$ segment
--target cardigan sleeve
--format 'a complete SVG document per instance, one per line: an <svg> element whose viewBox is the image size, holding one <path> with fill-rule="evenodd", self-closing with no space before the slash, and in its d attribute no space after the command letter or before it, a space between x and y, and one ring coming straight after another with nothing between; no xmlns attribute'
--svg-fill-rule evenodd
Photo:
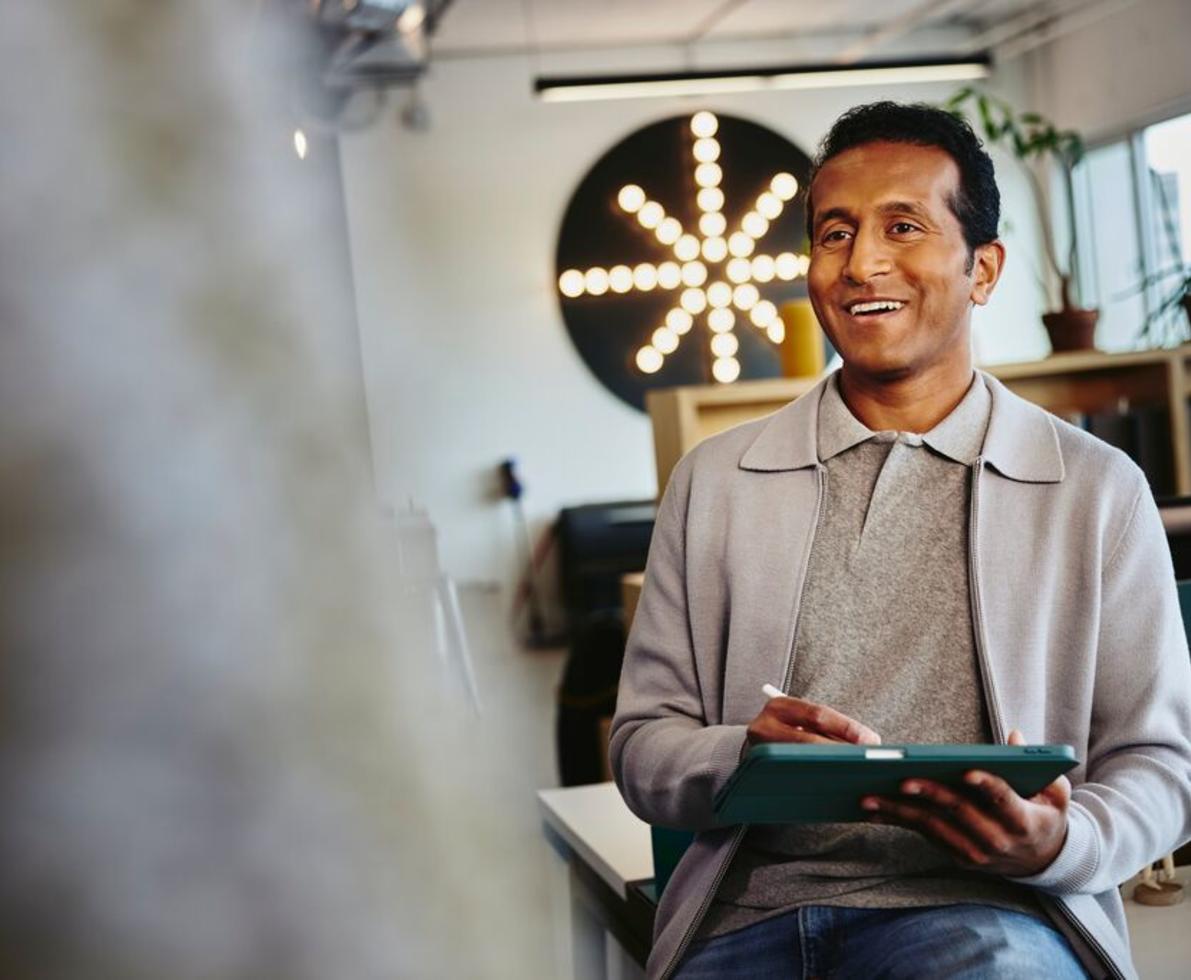
<svg viewBox="0 0 1191 980"><path fill-rule="evenodd" d="M1167 541L1152 495L1139 474L1131 515L1115 547L1108 548L1102 573L1100 621L1086 780L1072 791L1066 840L1056 859L1039 874L1017 880L1054 894L1099 893L1112 888L1191 837L1191 666Z"/></svg>
<svg viewBox="0 0 1191 980"><path fill-rule="evenodd" d="M629 808L648 823L697 831L714 826L713 798L736 768L745 742L745 725L708 725L704 712L693 647L686 580L685 512L690 482L690 457L676 466L661 502L649 551L643 589L628 638L609 744L613 776Z"/></svg>

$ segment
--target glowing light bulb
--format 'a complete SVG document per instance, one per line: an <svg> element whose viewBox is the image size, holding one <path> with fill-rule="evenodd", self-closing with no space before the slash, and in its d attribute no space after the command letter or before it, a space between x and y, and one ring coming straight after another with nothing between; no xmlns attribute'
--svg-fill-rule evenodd
<svg viewBox="0 0 1191 980"><path fill-rule="evenodd" d="M663 354L670 354L679 346L679 339L677 335L667 327L659 327L652 335L652 346Z"/></svg>
<svg viewBox="0 0 1191 980"><path fill-rule="evenodd" d="M696 236L689 234L683 234L674 244L673 249L677 258L683 261L689 261L695 259L700 253L700 243Z"/></svg>
<svg viewBox="0 0 1191 980"><path fill-rule="evenodd" d="M638 350L636 357L636 363L638 368L644 373L651 374L659 370L662 365L664 359L662 354L654 347L647 345Z"/></svg>
<svg viewBox="0 0 1191 980"><path fill-rule="evenodd" d="M739 257L731 259L727 264L726 269L726 276L731 282L739 284L748 281L751 277L751 262L746 258Z"/></svg>
<svg viewBox="0 0 1191 980"><path fill-rule="evenodd" d="M615 265L609 271L609 286L613 292L622 294L627 292L633 287L633 274L631 269L625 265Z"/></svg>
<svg viewBox="0 0 1191 980"><path fill-rule="evenodd" d="M642 226L648 229L653 229L659 226L665 216L664 208L657 202L653 201L646 201L637 212L637 219Z"/></svg>
<svg viewBox="0 0 1191 980"><path fill-rule="evenodd" d="M736 354L739 348L739 343L734 333L717 333L711 339L710 346L714 355L718 357L730 357Z"/></svg>
<svg viewBox="0 0 1191 980"><path fill-rule="evenodd" d="M729 250L734 256L741 257L745 257L751 254L755 246L755 241L751 236L742 231L732 233L728 241Z"/></svg>
<svg viewBox="0 0 1191 980"><path fill-rule="evenodd" d="M710 162L699 164L695 171L695 181L701 187L713 187L719 185L722 179L722 170L718 164Z"/></svg>
<svg viewBox="0 0 1191 980"><path fill-rule="evenodd" d="M695 287L701 286L706 282L708 273L705 265L701 262L694 261L684 264L681 269L682 281L686 286Z"/></svg>
<svg viewBox="0 0 1191 980"><path fill-rule="evenodd" d="M740 363L733 357L721 357L714 361L712 367L712 374L716 381L725 384L729 384L737 380L740 374Z"/></svg>
<svg viewBox="0 0 1191 980"><path fill-rule="evenodd" d="M780 280L787 281L795 279L799 274L799 265L798 258L794 253L788 252L782 252L775 257L775 271L777 276Z"/></svg>
<svg viewBox="0 0 1191 980"><path fill-rule="evenodd" d="M649 263L641 263L634 267L632 274L633 284L637 289L644 291L651 291L658 284L658 268Z"/></svg>
<svg viewBox="0 0 1191 980"><path fill-rule="evenodd" d="M799 266L799 275L806 275L809 269L810 261L809 255L803 254L798 256Z"/></svg>
<svg viewBox="0 0 1191 980"><path fill-rule="evenodd" d="M646 194L640 186L633 184L628 184L620 189L617 200L620 207L628 213L636 213L646 201Z"/></svg>
<svg viewBox="0 0 1191 980"><path fill-rule="evenodd" d="M565 296L573 298L582 295L585 290L584 274L579 270L575 269L568 269L559 276L559 289Z"/></svg>
<svg viewBox="0 0 1191 980"><path fill-rule="evenodd" d="M776 218L783 210L783 202L774 194L770 192L766 192L758 196L755 207L757 212L767 219L772 220Z"/></svg>
<svg viewBox="0 0 1191 980"><path fill-rule="evenodd" d="M717 187L703 187L698 193L696 198L698 206L702 211L718 211L722 210L725 198L722 190Z"/></svg>
<svg viewBox="0 0 1191 980"><path fill-rule="evenodd" d="M775 261L772 256L764 254L760 254L753 257L752 262L752 277L756 282L766 283L772 281L775 275Z"/></svg>
<svg viewBox="0 0 1191 980"><path fill-rule="evenodd" d="M679 308L673 308L666 314L666 326L678 336L682 336L689 332L693 325L693 318L685 309Z"/></svg>
<svg viewBox="0 0 1191 980"><path fill-rule="evenodd" d="M594 267L587 270L584 277L586 290L589 294L597 296L602 295L609 289L609 276L607 271L599 267Z"/></svg>
<svg viewBox="0 0 1191 980"><path fill-rule="evenodd" d="M295 152L299 159L305 160L308 152L308 140L304 131L300 128L296 128L293 132L293 144Z"/></svg>
<svg viewBox="0 0 1191 980"><path fill-rule="evenodd" d="M796 195L799 186L797 179L791 174L784 171L773 176L770 186L772 192L783 201L788 201Z"/></svg>
<svg viewBox="0 0 1191 980"><path fill-rule="evenodd" d="M710 284L706 289L706 293L709 304L714 307L726 307L731 303L733 294L732 288L727 282L717 281Z"/></svg>
<svg viewBox="0 0 1191 980"><path fill-rule="evenodd" d="M702 163L707 163L716 161L720 154L721 148L719 142L712 138L700 138L695 141L693 148L693 154L696 160Z"/></svg>
<svg viewBox="0 0 1191 980"><path fill-rule="evenodd" d="M776 344L781 344L785 338L785 327L784 322L779 318L774 319L765 330L770 341Z"/></svg>
<svg viewBox="0 0 1191 980"><path fill-rule="evenodd" d="M693 287L684 290L680 298L680 303L683 309L692 315L696 315L702 312L707 306L706 295L702 289Z"/></svg>
<svg viewBox="0 0 1191 980"><path fill-rule="evenodd" d="M655 234L659 241L667 245L671 245L677 241L682 235L682 227L680 221L673 217L665 217L658 225L655 231Z"/></svg>
<svg viewBox="0 0 1191 980"><path fill-rule="evenodd" d="M657 280L660 287L668 290L677 288L681 281L681 271L680 266L675 262L667 261L660 264L658 268Z"/></svg>
<svg viewBox="0 0 1191 980"><path fill-rule="evenodd" d="M734 305L739 309L743 311L747 311L752 309L756 305L760 298L759 291L756 286L751 283L744 283L736 287L734 291L733 298Z"/></svg>
<svg viewBox="0 0 1191 980"><path fill-rule="evenodd" d="M699 228L701 233L707 237L720 237L726 229L726 219L722 213L717 211L710 211L702 214L699 220Z"/></svg>
<svg viewBox="0 0 1191 980"><path fill-rule="evenodd" d="M741 222L741 226L743 231L754 239L758 239L765 235L769 226L768 220L755 211L750 211L744 217Z"/></svg>
<svg viewBox="0 0 1191 980"><path fill-rule="evenodd" d="M705 239L702 245L702 254L709 262L718 262L723 260L726 256L728 251L728 247L726 242L723 238L715 237Z"/></svg>
<svg viewBox="0 0 1191 980"><path fill-rule="evenodd" d="M692 116L690 124L692 133L698 138L708 138L714 135L718 128L718 118L709 111L704 110L696 113Z"/></svg>
<svg viewBox="0 0 1191 980"><path fill-rule="evenodd" d="M767 300L761 300L755 304L750 312L750 319L757 326L763 328L768 327L777 316L777 310L774 304Z"/></svg>
<svg viewBox="0 0 1191 980"><path fill-rule="evenodd" d="M713 308L708 314L708 325L711 330L716 333L724 333L732 330L735 323L735 315L730 309L724 308Z"/></svg>

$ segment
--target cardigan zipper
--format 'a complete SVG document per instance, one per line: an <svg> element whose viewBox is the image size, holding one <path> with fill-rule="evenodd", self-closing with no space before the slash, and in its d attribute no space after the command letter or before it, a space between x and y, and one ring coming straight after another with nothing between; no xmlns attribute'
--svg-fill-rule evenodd
<svg viewBox="0 0 1191 980"><path fill-rule="evenodd" d="M1113 980L1125 980L1125 975L1117 967L1113 959L1078 918L1075 914L1071 912L1061 898L1054 897L1053 904L1061 916L1073 929L1098 957L1102 965L1106 967Z"/></svg>
<svg viewBox="0 0 1191 980"><path fill-rule="evenodd" d="M978 570L978 537L977 532L979 509L979 489L984 466L984 457L977 457L974 464L969 521L969 585L973 624L973 637L992 734L995 742L1004 744L1006 735L997 697L992 673L988 662Z"/></svg>
<svg viewBox="0 0 1191 980"><path fill-rule="evenodd" d="M813 530L807 545L805 559L803 563L803 576L799 596L798 610L794 617L787 657L787 661L781 688L783 694L788 694L791 683L794 666L794 656L809 573L809 564L814 542L820 531L824 512L823 503L825 498L827 481L827 470L820 462L816 467L818 486Z"/></svg>
<svg viewBox="0 0 1191 980"><path fill-rule="evenodd" d="M736 830L713 880L674 954L661 974L661 980L669 978L689 946L713 898L724 878L748 828L742 824ZM821 527L824 500L826 489L826 472L821 463L816 465L817 491L814 523L803 564L803 579L799 594L798 608L794 615L782 691L787 692L792 678L794 649L797 637L803 601L806 589L811 549Z"/></svg>
<svg viewBox="0 0 1191 980"><path fill-rule="evenodd" d="M974 466L970 512L969 543L969 570L974 639L993 738L999 743L1004 743L1006 736L992 674L988 662L978 571L977 527L979 488L984 467L984 457L977 457ZM1109 970L1111 976L1123 980L1124 976L1117 968L1112 958L1079 920L1060 899L1055 898L1053 903L1059 913L1081 937Z"/></svg>

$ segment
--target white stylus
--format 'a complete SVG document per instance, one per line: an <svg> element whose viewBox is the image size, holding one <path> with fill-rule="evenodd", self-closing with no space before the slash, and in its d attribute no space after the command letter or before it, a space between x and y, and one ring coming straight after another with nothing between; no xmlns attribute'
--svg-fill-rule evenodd
<svg viewBox="0 0 1191 980"><path fill-rule="evenodd" d="M770 699L788 696L775 686L769 683L765 683L762 687L762 692Z"/></svg>

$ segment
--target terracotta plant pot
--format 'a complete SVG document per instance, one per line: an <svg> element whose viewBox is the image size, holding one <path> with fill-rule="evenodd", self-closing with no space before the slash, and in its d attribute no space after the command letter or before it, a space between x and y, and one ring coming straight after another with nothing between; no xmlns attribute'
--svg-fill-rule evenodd
<svg viewBox="0 0 1191 980"><path fill-rule="evenodd" d="M1099 311L1094 309L1067 308L1044 314L1042 319L1051 341L1052 352L1056 353L1068 351L1095 350L1094 337Z"/></svg>

